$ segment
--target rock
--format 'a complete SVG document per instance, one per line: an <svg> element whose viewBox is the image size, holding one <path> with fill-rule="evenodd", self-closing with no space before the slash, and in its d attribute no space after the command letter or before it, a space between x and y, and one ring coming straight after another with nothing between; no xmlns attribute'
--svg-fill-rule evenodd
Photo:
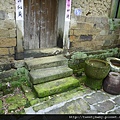
<svg viewBox="0 0 120 120"><path fill-rule="evenodd" d="M0 20L4 20L5 18L5 11L1 10L0 11Z"/></svg>
<svg viewBox="0 0 120 120"><path fill-rule="evenodd" d="M93 106L97 109L98 112L106 113L105 112L114 108L114 103L112 101L108 100L102 103L99 103L96 105Z"/></svg>

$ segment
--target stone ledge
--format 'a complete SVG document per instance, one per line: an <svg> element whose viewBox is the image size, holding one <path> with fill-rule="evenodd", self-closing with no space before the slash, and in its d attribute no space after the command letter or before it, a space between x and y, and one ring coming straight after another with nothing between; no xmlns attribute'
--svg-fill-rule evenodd
<svg viewBox="0 0 120 120"><path fill-rule="evenodd" d="M1 64L0 62L0 72L6 70L10 70L11 68L11 64L9 63L3 63Z"/></svg>

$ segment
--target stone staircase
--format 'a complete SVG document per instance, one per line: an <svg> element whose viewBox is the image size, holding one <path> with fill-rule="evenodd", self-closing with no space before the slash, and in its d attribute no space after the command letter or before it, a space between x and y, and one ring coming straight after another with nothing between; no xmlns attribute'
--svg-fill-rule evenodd
<svg viewBox="0 0 120 120"><path fill-rule="evenodd" d="M76 87L79 86L79 81L76 79L72 77L73 71L73 70L68 67L68 60L62 55L55 55L57 56L52 56L39 58L35 58L30 60L26 60L25 63L26 68L29 70L29 76L31 83L32 86L37 94L38 97L41 98L55 94L63 92Z"/></svg>

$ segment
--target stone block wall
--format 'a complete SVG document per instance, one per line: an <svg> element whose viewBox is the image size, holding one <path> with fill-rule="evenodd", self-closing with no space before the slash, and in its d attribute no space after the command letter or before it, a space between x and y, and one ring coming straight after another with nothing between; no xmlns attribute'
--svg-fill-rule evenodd
<svg viewBox="0 0 120 120"><path fill-rule="evenodd" d="M16 28L15 13L15 0L0 0L0 57L5 57L9 56L10 57L14 57L15 52L16 40Z"/></svg>
<svg viewBox="0 0 120 120"><path fill-rule="evenodd" d="M70 30L69 34L70 38L71 48L70 50L75 50L86 51L93 50L106 49L114 47L118 45L120 45L119 34L119 29L111 30L110 29L109 18L110 20L109 16L111 8L111 0L72 0L71 18L70 25ZM82 11L81 14L82 15L76 15L75 13L75 9L79 9Z"/></svg>

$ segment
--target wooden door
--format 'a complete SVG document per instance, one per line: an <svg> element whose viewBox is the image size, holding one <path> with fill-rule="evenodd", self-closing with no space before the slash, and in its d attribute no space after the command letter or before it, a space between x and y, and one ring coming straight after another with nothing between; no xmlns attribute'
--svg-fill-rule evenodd
<svg viewBox="0 0 120 120"><path fill-rule="evenodd" d="M56 37L57 31L56 33L57 27L57 16L58 0L24 0L24 49L32 49L47 48L56 47L57 42Z"/></svg>

